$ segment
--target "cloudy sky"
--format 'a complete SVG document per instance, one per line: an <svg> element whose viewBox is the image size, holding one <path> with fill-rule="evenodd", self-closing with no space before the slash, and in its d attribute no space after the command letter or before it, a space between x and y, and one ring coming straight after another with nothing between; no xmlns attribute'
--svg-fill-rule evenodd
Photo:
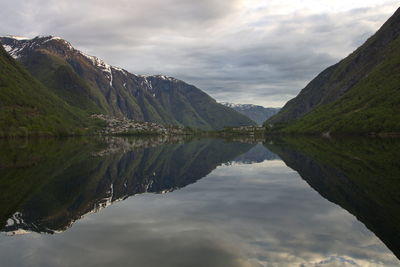
<svg viewBox="0 0 400 267"><path fill-rule="evenodd" d="M219 101L260 104L266 106L281 106L288 100L293 97L317 74L327 67L349 54L379 28L399 6L398 0L233 0L226 1L216 0L71 0L67 1L53 0L14 0L11 5L9 0L0 0L2 21L0 28L0 35L10 34L31 37L38 35L53 35L62 37L69 41L78 49L101 58L113 65L124 68L136 74L164 74L184 80L204 90Z"/></svg>

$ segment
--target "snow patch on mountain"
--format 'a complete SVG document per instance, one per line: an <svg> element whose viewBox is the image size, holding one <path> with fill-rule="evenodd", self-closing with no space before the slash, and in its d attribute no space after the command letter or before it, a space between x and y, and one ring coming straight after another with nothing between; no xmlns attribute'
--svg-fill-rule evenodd
<svg viewBox="0 0 400 267"><path fill-rule="evenodd" d="M237 104L226 102L220 102L220 104L224 105L231 108L248 117L259 124L260 125L264 122L269 118L279 112L280 108L267 108L259 105L247 104Z"/></svg>
<svg viewBox="0 0 400 267"><path fill-rule="evenodd" d="M90 61L92 65L102 70L106 75L106 76L110 82L110 86L114 85L113 84L113 80L112 69L111 65L110 65L106 63L101 59L98 58L94 56L88 55L82 52L79 52L79 53Z"/></svg>
<svg viewBox="0 0 400 267"><path fill-rule="evenodd" d="M82 52L76 49L67 41L61 37L48 35L46 36L37 36L33 38L21 37L9 35L7 36L0 36L1 37L11 39L6 45L3 45L5 49L14 59L18 59L20 56L20 51L26 48L31 49L40 48L40 46L44 45L53 41L62 42L71 52L77 53L86 58L88 62L96 68L100 69L108 80L110 86L113 86L113 79L114 81L113 70L115 75L117 71L122 73L126 76L128 76L129 72L121 68L109 65L104 61L98 57L89 55ZM163 75L134 75L139 78L141 84L154 94L153 90L153 86L150 80L155 78L167 81L174 82L179 82L180 80L174 78L169 76ZM126 84L124 86L126 89Z"/></svg>
<svg viewBox="0 0 400 267"><path fill-rule="evenodd" d="M3 45L3 46L7 53L15 59L18 59L19 57L19 52L23 49L24 49L26 45L25 45L21 47L15 47L8 45Z"/></svg>
<svg viewBox="0 0 400 267"><path fill-rule="evenodd" d="M42 39L47 39L41 44L47 43L47 42L55 40L55 41L59 41L65 44L69 50L75 50L71 44L67 41L60 37L49 36L46 36L42 37L38 37Z"/></svg>
<svg viewBox="0 0 400 267"><path fill-rule="evenodd" d="M1 37L5 37L17 40L30 40L31 38L24 37L20 36L8 35L3 35L5 36L0 36Z"/></svg>
<svg viewBox="0 0 400 267"><path fill-rule="evenodd" d="M3 46L7 53L9 53L13 48L11 46L7 45L3 45Z"/></svg>
<svg viewBox="0 0 400 267"><path fill-rule="evenodd" d="M238 104L226 102L220 102L220 104L221 104L228 107L233 108L247 109L252 108L259 107L266 108L264 107L259 105L249 104Z"/></svg>
<svg viewBox="0 0 400 267"><path fill-rule="evenodd" d="M159 78L163 80L173 81L177 81L177 79L175 79L175 78L163 75L154 75L154 77Z"/></svg>

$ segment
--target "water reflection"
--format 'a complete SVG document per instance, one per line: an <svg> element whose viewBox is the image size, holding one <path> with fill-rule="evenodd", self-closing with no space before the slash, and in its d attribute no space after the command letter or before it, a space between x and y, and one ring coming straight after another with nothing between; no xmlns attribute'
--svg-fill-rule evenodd
<svg viewBox="0 0 400 267"><path fill-rule="evenodd" d="M5 143L3 152L2 183L3 231L13 234L23 233L30 231L45 233L51 233L63 231L85 214L98 211L116 201L122 200L133 195L146 192L159 193L170 192L195 182L205 176L222 163L229 161L249 150L254 145L242 143L226 143L222 140L210 139L197 140L187 143L177 143L170 140L135 139L114 138L105 142L90 142L84 139L71 139L60 141L50 140L30 142L16 151L11 148L15 144Z"/></svg>
<svg viewBox="0 0 400 267"><path fill-rule="evenodd" d="M266 147L279 155L287 165L298 172L305 181L325 198L339 205L354 215L371 230L400 258L400 166L399 162L400 156L400 141L396 139L354 139L333 140L310 138L285 138L270 143L266 142Z"/></svg>
<svg viewBox="0 0 400 267"><path fill-rule="evenodd" d="M148 266L395 266L400 263L380 240L361 223L365 224L372 230L396 253L396 240L380 234L382 230L397 234L394 223L398 215L398 168L393 157L398 155L398 144L372 141L346 143L303 139L274 140L263 144L232 142L214 139L186 140L116 139L104 141L66 139L62 141L43 140L16 147L13 143L3 143L1 153L1 215L4 231L8 233L34 232L28 235L0 237L0 255L4 266ZM323 198L319 194L333 202L340 204L345 210ZM370 202L379 204L380 211L376 209ZM38 234L63 232L56 235ZM112 207L101 209L113 202ZM346 210L356 215L360 222Z"/></svg>
<svg viewBox="0 0 400 267"><path fill-rule="evenodd" d="M279 158L276 154L267 149L260 143L255 145L254 145L250 150L234 159L233 162L247 164L260 163L267 160L278 160Z"/></svg>

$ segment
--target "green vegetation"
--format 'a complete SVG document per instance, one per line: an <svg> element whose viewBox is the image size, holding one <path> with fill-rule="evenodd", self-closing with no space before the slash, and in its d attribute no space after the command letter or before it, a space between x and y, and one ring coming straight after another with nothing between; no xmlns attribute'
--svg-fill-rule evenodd
<svg viewBox="0 0 400 267"><path fill-rule="evenodd" d="M352 134L377 132L379 133L400 132L400 44L400 37L387 49L384 61L376 66L366 77L362 79L349 91L339 99L332 103L320 106L287 126L282 132L294 133L319 133L324 132Z"/></svg>
<svg viewBox="0 0 400 267"><path fill-rule="evenodd" d="M306 86L297 97L289 101L279 113L264 123L268 132L312 134L328 133L333 134L375 134L400 133L400 29L400 8L381 28L375 35L370 38L359 48L346 58L325 70Z"/></svg>
<svg viewBox="0 0 400 267"><path fill-rule="evenodd" d="M220 104L199 89L176 79L163 76L137 76L119 68L113 67L98 59L86 55L77 50L73 49L67 41L49 36L45 37L39 37L29 40L19 41L9 37L0 37L1 41L6 45L20 49L18 61L24 65L28 71L54 94L64 101L71 107L88 115L97 114L103 114L119 118L126 118L137 121L152 122L165 125L186 126L208 130L221 129L225 126L253 125L255 123L245 116Z"/></svg>
<svg viewBox="0 0 400 267"><path fill-rule="evenodd" d="M190 85L178 80L165 80L156 76L148 78L154 88L157 88L157 101L162 106L166 113L171 115L176 121L180 125L207 130L220 130L227 126L233 126L256 125L256 123L247 117L234 110L216 102L216 101L204 92L192 85Z"/></svg>
<svg viewBox="0 0 400 267"><path fill-rule="evenodd" d="M329 200L341 206L353 214L384 241L394 253L400 257L400 250L398 246L400 239L400 185L400 166L398 162L400 155L400 143L399 139L361 138L343 138L339 140L334 139L285 137L265 144L268 149L279 155L284 162L299 173L301 177L323 196Z"/></svg>
<svg viewBox="0 0 400 267"><path fill-rule="evenodd" d="M35 136L59 136L81 134L88 132L89 119L85 113L78 109L72 107L53 93L34 78L18 63L6 53L2 46L0 48L0 137Z"/></svg>
<svg viewBox="0 0 400 267"><path fill-rule="evenodd" d="M66 102L72 106L86 111L91 114L96 113L101 113L108 111L105 98L77 75L71 67L62 59L50 53L39 52L41 53L33 53L29 56L29 60L25 60L23 63L29 72L44 85Z"/></svg>
<svg viewBox="0 0 400 267"><path fill-rule="evenodd" d="M1 171L0 184L1 191L0 198L0 225L3 226L8 218L19 209L22 204L26 202L44 186L71 166L90 156L90 152L96 150L103 148L101 144L90 142L84 139L71 138L65 139L52 139L33 139L11 140L0 140L0 173Z"/></svg>

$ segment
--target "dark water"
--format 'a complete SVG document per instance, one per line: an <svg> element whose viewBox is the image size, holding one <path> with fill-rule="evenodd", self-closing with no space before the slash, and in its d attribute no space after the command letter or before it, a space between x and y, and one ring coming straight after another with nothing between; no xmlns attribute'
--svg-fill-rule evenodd
<svg viewBox="0 0 400 267"><path fill-rule="evenodd" d="M360 139L333 140L301 139L262 140L257 143L211 139L192 140L134 139L113 138L108 140L71 139L1 142L0 147L0 266L399 266L400 248L400 142L396 140Z"/></svg>

